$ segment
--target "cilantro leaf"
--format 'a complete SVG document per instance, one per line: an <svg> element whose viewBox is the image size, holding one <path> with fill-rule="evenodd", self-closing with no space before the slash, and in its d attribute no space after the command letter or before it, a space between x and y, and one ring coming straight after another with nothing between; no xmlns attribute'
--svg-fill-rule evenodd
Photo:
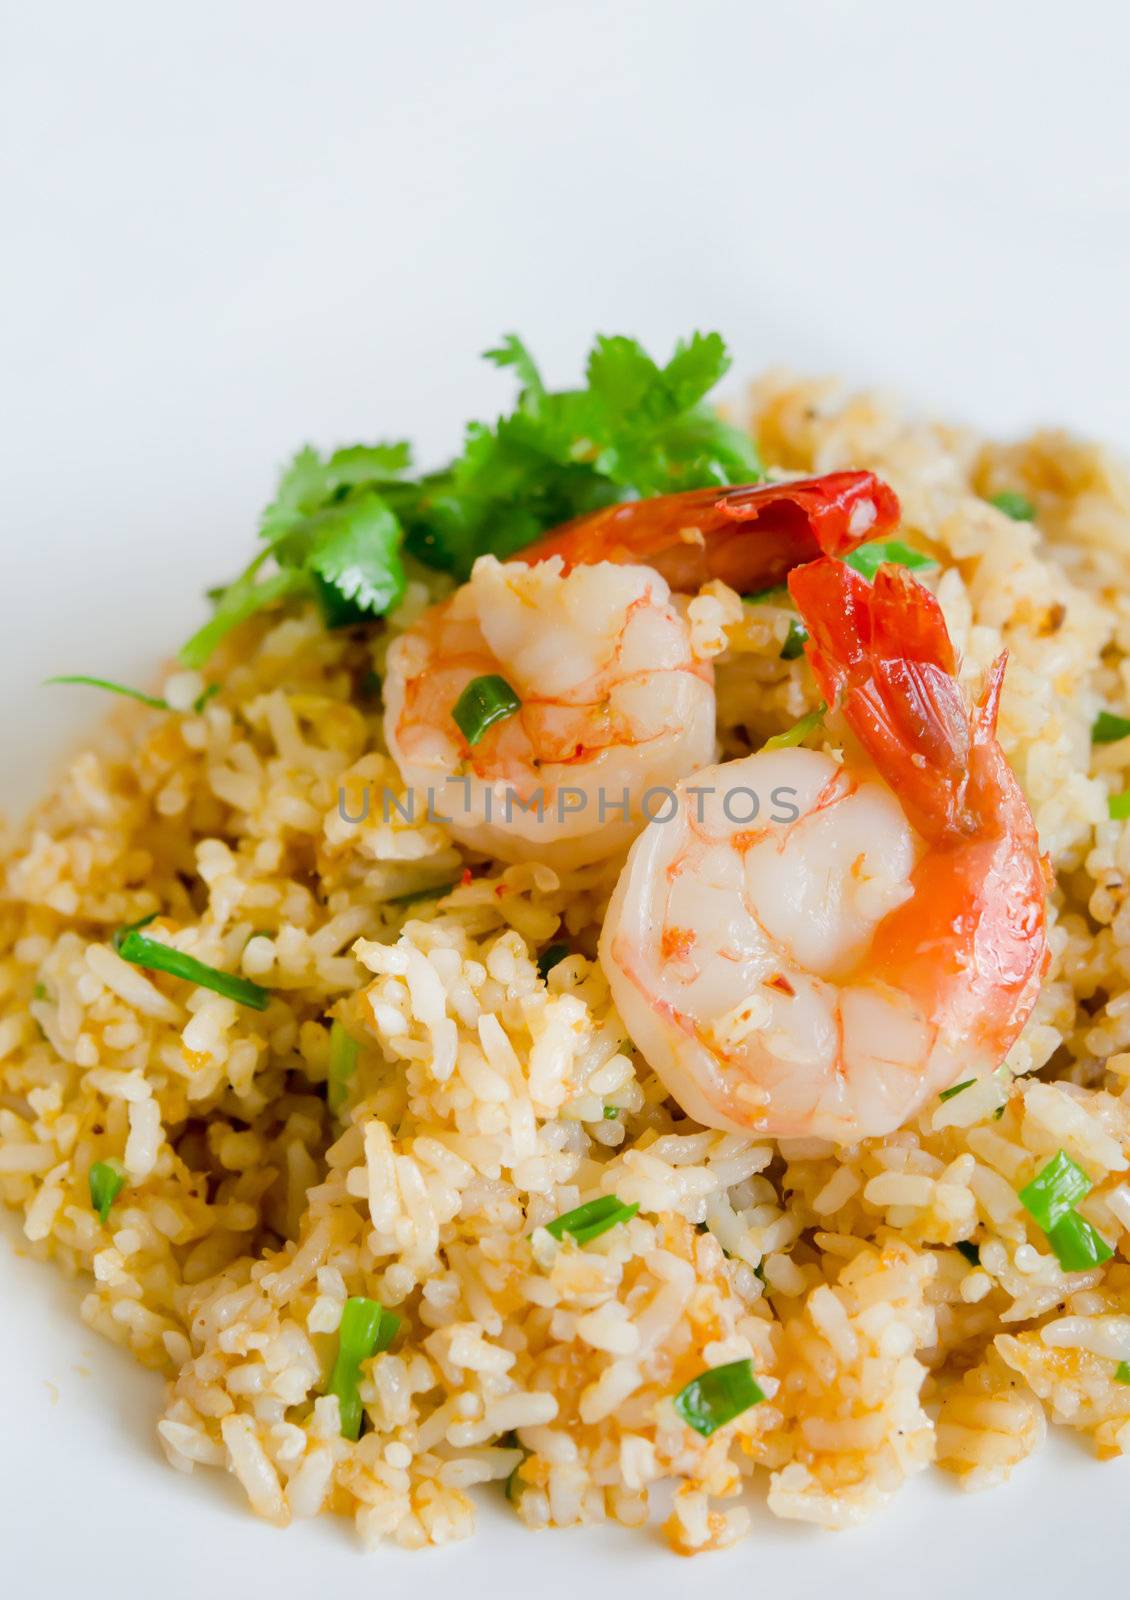
<svg viewBox="0 0 1130 1600"><path fill-rule="evenodd" d="M306 565L326 585L361 615L380 616L400 603L405 590L405 575L399 552L401 533L399 522L380 495L371 490L313 518L312 546Z"/></svg>
<svg viewBox="0 0 1130 1600"><path fill-rule="evenodd" d="M598 336L588 360L586 375L590 393L602 404L609 419L636 420L647 419L657 421L668 411L662 373L654 361L636 341L622 336L608 337Z"/></svg>
<svg viewBox="0 0 1130 1600"><path fill-rule="evenodd" d="M401 512L410 550L422 560L465 577L478 554L511 555L552 526L616 502L692 488L760 480L761 468L752 440L702 403L707 393L729 367L729 356L719 334L694 334L662 368L636 340L621 336L599 336L589 355L584 389L548 391L526 347L513 334L487 356L497 365L514 370L523 386L516 409L492 426L480 423L469 426L463 455L445 471L423 480L416 504Z"/></svg>
<svg viewBox="0 0 1130 1600"><path fill-rule="evenodd" d="M445 469L412 477L410 448L405 442L349 446L324 457L307 445L291 459L260 522L261 553L233 583L212 593L216 612L181 651L185 665L201 667L226 633L264 607L292 596L318 599L327 625L335 628L382 615L401 601L405 584L400 544L421 562L465 578L481 553L510 557L552 527L614 503L689 489L758 481L763 476L753 441L706 405L706 395L729 368L729 356L720 334L693 333L662 367L635 339L600 335L588 356L585 387L551 392L528 348L516 334L508 334L485 357L501 369L513 372L520 386L515 407L492 425L475 421L466 428L463 450Z"/></svg>
<svg viewBox="0 0 1130 1600"><path fill-rule="evenodd" d="M721 335L715 332L704 335L696 331L689 341L678 343L675 353L664 370L664 381L677 410L687 410L699 404L730 368L730 358Z"/></svg>
<svg viewBox="0 0 1130 1600"><path fill-rule="evenodd" d="M274 501L264 511L260 524L260 536L272 544L291 535L302 522L351 492L378 489L401 481L411 462L410 447L405 441L390 444L356 445L337 450L324 461L311 446L305 446L294 456L281 477Z"/></svg>
<svg viewBox="0 0 1130 1600"><path fill-rule="evenodd" d="M506 334L500 347L484 352L485 359L492 361L499 368L512 367L521 383L521 401L527 410L535 412L546 395L545 387L536 363L523 341L515 334Z"/></svg>

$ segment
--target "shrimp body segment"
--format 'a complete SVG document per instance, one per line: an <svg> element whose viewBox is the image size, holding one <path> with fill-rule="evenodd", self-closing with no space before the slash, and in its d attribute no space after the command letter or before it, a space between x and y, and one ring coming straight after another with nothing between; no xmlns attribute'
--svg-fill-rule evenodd
<svg viewBox="0 0 1130 1600"><path fill-rule="evenodd" d="M993 734L1004 663L997 663L979 706L968 708L953 676L953 654L936 601L901 568L881 567L873 586L840 563L821 560L795 572L789 583L811 637L810 658L824 694L838 702L857 740L841 760L806 749L769 750L704 771L680 787L678 815L644 830L630 852L605 921L600 952L618 1009L633 1039L687 1113L706 1125L784 1137L813 1136L842 1143L889 1133L957 1079L984 1076L999 1065L1031 1012L1047 962L1043 873L1032 816Z"/></svg>
<svg viewBox="0 0 1130 1600"><path fill-rule="evenodd" d="M891 488L869 471L845 471L805 480L730 488L692 490L609 507L570 521L519 553L514 559L530 564L557 555L569 566L597 561L647 564L662 574L673 591L693 593L710 580L720 580L744 595L780 584L794 567L823 555L846 555L862 542L891 532L899 523L899 501Z"/></svg>
<svg viewBox="0 0 1130 1600"><path fill-rule="evenodd" d="M648 819L650 792L669 787L714 757L715 706L712 662L694 650L684 608L671 595L693 592L709 579L722 579L743 592L775 586L797 565L824 551L840 555L898 524L895 493L869 472L847 472L783 484L692 491L614 506L568 523L503 565L491 556L480 557L467 584L425 614L390 649L385 683L386 741L408 787L434 797L434 809L461 843L505 860L541 859L558 866L583 865L623 850ZM470 745L451 715L461 693L474 678L500 675L521 699L521 709Z"/></svg>
<svg viewBox="0 0 1130 1600"><path fill-rule="evenodd" d="M385 739L408 787L430 795L433 808L461 843L506 860L538 859L560 866L582 865L622 850L647 820L642 807L650 790L667 788L713 757L715 738L713 666L692 649L690 629L662 577L647 567L598 564L563 572L560 559L529 566L485 556L476 563L471 578L450 599L432 608L390 648L385 679ZM472 745L451 716L461 693L474 678L501 675L521 699L520 711L492 726Z"/></svg>

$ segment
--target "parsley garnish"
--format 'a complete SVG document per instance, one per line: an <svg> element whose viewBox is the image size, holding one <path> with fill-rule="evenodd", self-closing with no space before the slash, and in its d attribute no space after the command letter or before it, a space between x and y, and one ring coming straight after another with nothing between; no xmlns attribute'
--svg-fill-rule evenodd
<svg viewBox="0 0 1130 1600"><path fill-rule="evenodd" d="M342 626L382 615L396 606L405 591L401 546L427 564L465 577L479 554L511 555L553 526L616 502L682 490L758 481L762 474L754 444L743 431L723 421L703 402L730 365L721 335L695 333L660 367L634 339L598 336L588 358L584 388L553 392L547 388L527 347L513 334L486 355L496 366L511 369L521 385L515 408L494 424L470 423L461 454L444 470L414 477L407 443L350 446L324 458L307 446L293 459L259 525L264 548L233 583L212 592L214 615L180 651L185 666L201 667L230 630L271 604L292 597L317 597L328 626Z"/></svg>

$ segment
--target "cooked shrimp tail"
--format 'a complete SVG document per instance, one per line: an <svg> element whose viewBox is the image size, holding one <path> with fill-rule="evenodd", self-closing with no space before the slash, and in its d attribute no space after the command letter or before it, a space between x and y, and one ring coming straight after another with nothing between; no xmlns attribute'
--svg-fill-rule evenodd
<svg viewBox="0 0 1130 1600"><path fill-rule="evenodd" d="M818 683L830 704L835 703L916 830L932 847L915 872L915 905L891 916L877 940L875 965L919 962L933 935L948 941L971 992L981 995L983 1028L1003 1057L1028 1015L1047 964L1044 868L1031 811L995 735L1006 664L1004 652L993 664L978 702L969 708L957 682L955 655L938 601L902 567L881 565L872 584L841 563L823 559L790 574L789 587L810 635L806 648Z"/></svg>
<svg viewBox="0 0 1130 1600"><path fill-rule="evenodd" d="M843 563L822 559L792 572L788 586L809 634L806 652L825 699L837 707L922 836L933 841L951 834L968 834L985 821L984 807L997 799L993 784L986 786L972 753L992 747L1006 657L994 664L984 701L971 712L957 683L954 652L938 601L901 566L882 565L872 584ZM996 761L991 762L995 779L1003 781Z"/></svg>
<svg viewBox="0 0 1130 1600"><path fill-rule="evenodd" d="M710 1126L847 1141L889 1133L959 1078L983 1077L1001 1065L1033 1008L1047 963L1045 881L1032 814L994 734L1005 660L997 660L978 704L967 705L957 679L955 656L937 600L901 568L881 565L873 585L842 563L823 557L791 573L788 585L809 632L808 655L820 688L856 736L840 759L807 748L773 748L694 774L694 786L679 784L680 808L671 825L650 825L634 843L608 909L599 951L620 1015L639 1049L689 1115ZM758 797L792 797L789 809L765 815ZM747 803L740 816L727 800L738 795Z"/></svg>
<svg viewBox="0 0 1130 1600"><path fill-rule="evenodd" d="M822 555L843 556L867 539L887 535L898 526L900 511L895 491L869 471L848 471L786 483L694 490L608 507L569 522L522 551L515 559L531 564L559 555L568 568L600 561L647 565L659 571L674 591L693 593L711 579L720 579L743 595L782 584L792 568Z"/></svg>

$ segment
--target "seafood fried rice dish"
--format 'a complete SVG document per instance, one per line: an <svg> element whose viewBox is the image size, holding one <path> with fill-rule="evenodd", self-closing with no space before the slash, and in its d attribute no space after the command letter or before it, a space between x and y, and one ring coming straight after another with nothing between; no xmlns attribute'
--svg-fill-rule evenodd
<svg viewBox="0 0 1130 1600"><path fill-rule="evenodd" d="M26 1246L83 1280L82 1318L168 1379L157 1435L173 1468L232 1473L255 1513L279 1525L324 1512L352 1519L363 1544L435 1545L473 1532L476 1500L495 1495L527 1529L656 1520L681 1555L734 1544L759 1499L777 1516L842 1529L876 1514L911 1474L938 1468L972 1490L1000 1485L1056 1424L1085 1434L1100 1461L1130 1449L1130 480L1103 451L1052 431L1004 446L779 372L758 383L743 414L722 418L705 398L729 364L714 334L693 336L662 366L626 337L596 340L581 388L553 392L515 336L489 355L520 384L514 411L469 431L449 467L419 474L404 443L300 451L283 475L250 560L152 692L81 674L43 694L114 694L107 723L0 852L0 1197L18 1213Z"/></svg>

